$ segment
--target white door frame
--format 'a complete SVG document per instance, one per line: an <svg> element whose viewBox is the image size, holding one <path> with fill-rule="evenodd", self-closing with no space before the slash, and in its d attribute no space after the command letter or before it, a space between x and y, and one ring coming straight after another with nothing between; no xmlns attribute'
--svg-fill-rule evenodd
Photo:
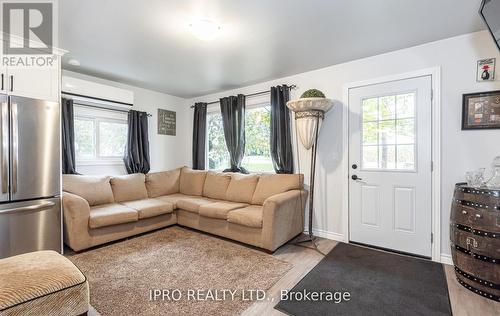
<svg viewBox="0 0 500 316"><path fill-rule="evenodd" d="M431 220L432 218L431 229L432 234L431 257L432 261L441 262L441 160L441 98L440 94L441 78L441 68L438 66L405 73L387 76L361 81L349 83L343 85L343 101L344 105L343 116L344 131L343 136L343 144L342 173L344 178L343 185L346 189L347 193L343 195L342 210L344 241L349 243L349 156L349 90L355 88L371 85L425 76L431 76L432 92L432 122L431 126L432 140L432 162L433 164L431 186L432 194Z"/></svg>

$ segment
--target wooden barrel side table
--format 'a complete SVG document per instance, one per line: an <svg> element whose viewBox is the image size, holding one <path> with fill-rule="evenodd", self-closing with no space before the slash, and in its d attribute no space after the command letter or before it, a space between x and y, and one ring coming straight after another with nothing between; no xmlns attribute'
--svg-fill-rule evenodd
<svg viewBox="0 0 500 316"><path fill-rule="evenodd" d="M458 183L455 187L450 219L450 231L451 251L457 279L461 285L475 293L500 303L500 190L493 190L485 188L476 188L470 187L463 183Z"/></svg>

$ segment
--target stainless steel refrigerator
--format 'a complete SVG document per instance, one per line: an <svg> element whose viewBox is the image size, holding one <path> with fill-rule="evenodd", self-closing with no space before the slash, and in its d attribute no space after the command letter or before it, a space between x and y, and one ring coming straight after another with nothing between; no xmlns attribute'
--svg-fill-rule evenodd
<svg viewBox="0 0 500 316"><path fill-rule="evenodd" d="M61 218L60 183L60 105L56 103L33 99L0 94L0 247L0 258L38 250L53 250L61 252Z"/></svg>

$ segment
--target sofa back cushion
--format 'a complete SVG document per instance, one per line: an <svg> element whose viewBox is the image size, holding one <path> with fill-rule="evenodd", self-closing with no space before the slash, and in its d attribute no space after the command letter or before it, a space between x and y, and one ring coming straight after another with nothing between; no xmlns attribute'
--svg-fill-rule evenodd
<svg viewBox="0 0 500 316"><path fill-rule="evenodd" d="M193 170L186 167L182 167L180 175L180 193L188 195L193 195L200 196L202 195L207 171L201 170Z"/></svg>
<svg viewBox="0 0 500 316"><path fill-rule="evenodd" d="M88 202L90 206L94 206L104 204L113 203L114 199L109 176L94 176L72 175L63 175L63 191L65 191L79 196L83 198Z"/></svg>
<svg viewBox="0 0 500 316"><path fill-rule="evenodd" d="M111 178L111 185L115 201L118 202L122 202L135 200L139 200L148 198L145 182L145 175L141 173L136 173L138 174L133 174L121 176L118 176Z"/></svg>
<svg viewBox="0 0 500 316"><path fill-rule="evenodd" d="M252 204L262 205L267 198L271 196L291 190L303 188L303 174L262 174L260 177L254 192L252 200Z"/></svg>
<svg viewBox="0 0 500 316"><path fill-rule="evenodd" d="M226 199L226 192L228 187L231 180L231 174L208 171L206 177L203 189L203 196L215 199L219 199L224 200Z"/></svg>
<svg viewBox="0 0 500 316"><path fill-rule="evenodd" d="M245 175L236 173L232 173L232 177L226 192L226 199L233 202L251 203L257 183L259 179L259 175L255 174L249 175Z"/></svg>
<svg viewBox="0 0 500 316"><path fill-rule="evenodd" d="M174 193L179 193L180 173L180 168L172 170L162 172L150 173L146 175L146 186L149 198L153 198Z"/></svg>

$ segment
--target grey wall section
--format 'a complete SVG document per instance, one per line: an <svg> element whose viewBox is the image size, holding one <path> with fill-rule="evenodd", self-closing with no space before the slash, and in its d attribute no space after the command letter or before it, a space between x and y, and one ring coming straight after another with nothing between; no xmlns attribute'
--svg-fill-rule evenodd
<svg viewBox="0 0 500 316"><path fill-rule="evenodd" d="M487 31L481 31L371 57L265 82L242 88L196 98L189 100L188 105L200 101L212 101L224 96L240 93L246 94L267 89L277 84L297 84L299 89L292 91L291 99L298 98L302 92L310 88L320 89L329 97L335 100L335 108L328 113L323 125L319 141L317 173L316 205L314 225L323 235L332 238L343 238L342 198L348 191L344 186L341 161L343 156L342 138L346 130L342 120L342 115L346 108L342 101L343 86L348 83L439 66L441 70L442 161L441 214L442 221L441 238L441 254L449 254L449 216L454 184L463 180L466 171L489 166L494 156L500 155L500 150L497 145L500 131L496 130L470 131L461 131L462 94L479 91L500 90L499 74L496 81L476 83L476 61L483 58L496 58L500 63L500 54ZM299 145L300 169L308 180L309 156ZM186 119L186 124L190 124L192 117Z"/></svg>
<svg viewBox="0 0 500 316"><path fill-rule="evenodd" d="M193 118L186 99L181 98L150 90L140 88L73 72L67 71L63 71L63 75L69 76L98 83L117 87L129 90L134 92L134 110L145 111L154 115L149 118L149 134L150 148L151 172L172 169L185 165L190 159L190 150L191 142L186 142L186 139L192 137L191 124L187 125L184 123ZM158 108L175 111L177 117L176 136L161 135L157 134L157 112ZM127 174L123 164L117 165L82 166L77 163L77 171L81 173L90 174Z"/></svg>

